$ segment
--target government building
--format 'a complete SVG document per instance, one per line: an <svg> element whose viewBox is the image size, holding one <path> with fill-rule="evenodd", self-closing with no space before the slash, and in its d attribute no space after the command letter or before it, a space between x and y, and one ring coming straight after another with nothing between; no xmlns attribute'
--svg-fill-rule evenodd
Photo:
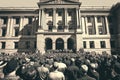
<svg viewBox="0 0 120 80"><path fill-rule="evenodd" d="M109 7L81 7L82 3L78 0L39 0L38 4L37 2L38 7L36 8L27 8L23 7L17 8L19 7L13 8L15 7L3 8L5 7L0 8L0 52L3 53L11 53L20 52L18 53L25 52L33 52L37 49L38 50L43 54L53 50L54 51L68 51L75 52L81 50L79 49L83 49L88 52L95 52L101 54L104 52L106 52L109 54L118 52L120 48L120 3L118 3L114 6L107 8Z"/></svg>

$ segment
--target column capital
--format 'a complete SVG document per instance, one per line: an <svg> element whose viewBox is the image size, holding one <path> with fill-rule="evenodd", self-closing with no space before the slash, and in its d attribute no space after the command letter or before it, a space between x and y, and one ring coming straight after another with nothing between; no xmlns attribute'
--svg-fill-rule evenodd
<svg viewBox="0 0 120 80"><path fill-rule="evenodd" d="M56 10L58 8L53 8L51 9Z"/></svg>
<svg viewBox="0 0 120 80"><path fill-rule="evenodd" d="M68 10L68 8L64 8L64 10Z"/></svg>
<svg viewBox="0 0 120 80"><path fill-rule="evenodd" d="M78 8L74 8L77 10L80 10L79 6Z"/></svg>

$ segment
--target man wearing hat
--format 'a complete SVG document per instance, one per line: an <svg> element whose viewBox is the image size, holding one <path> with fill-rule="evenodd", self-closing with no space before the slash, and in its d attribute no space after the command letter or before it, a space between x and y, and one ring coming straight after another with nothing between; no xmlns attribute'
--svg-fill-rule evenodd
<svg viewBox="0 0 120 80"><path fill-rule="evenodd" d="M82 66L81 64L81 68L83 71L83 76L79 79L77 80L97 80L87 75L88 70L88 66L83 64Z"/></svg>
<svg viewBox="0 0 120 80"><path fill-rule="evenodd" d="M95 70L97 67L95 63L91 63L88 71L88 75L91 77L96 78L94 79L99 80L99 73Z"/></svg>

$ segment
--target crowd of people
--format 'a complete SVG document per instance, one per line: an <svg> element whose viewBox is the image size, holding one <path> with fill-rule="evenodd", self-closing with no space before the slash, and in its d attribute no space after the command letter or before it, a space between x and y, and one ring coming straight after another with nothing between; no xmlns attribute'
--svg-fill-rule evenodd
<svg viewBox="0 0 120 80"><path fill-rule="evenodd" d="M78 53L51 53L43 55L40 55L40 53L16 53L9 55L11 54L0 54L0 80L120 80L120 55L97 54L88 52L82 52Z"/></svg>

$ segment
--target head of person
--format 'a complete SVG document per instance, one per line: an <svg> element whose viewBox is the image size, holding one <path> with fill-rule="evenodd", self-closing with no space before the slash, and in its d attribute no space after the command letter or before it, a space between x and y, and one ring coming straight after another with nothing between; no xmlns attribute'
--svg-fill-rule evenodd
<svg viewBox="0 0 120 80"><path fill-rule="evenodd" d="M55 70L58 69L58 62L54 62L53 67Z"/></svg>
<svg viewBox="0 0 120 80"><path fill-rule="evenodd" d="M88 66L84 64L82 65L81 66L83 74L87 73L88 71Z"/></svg>

